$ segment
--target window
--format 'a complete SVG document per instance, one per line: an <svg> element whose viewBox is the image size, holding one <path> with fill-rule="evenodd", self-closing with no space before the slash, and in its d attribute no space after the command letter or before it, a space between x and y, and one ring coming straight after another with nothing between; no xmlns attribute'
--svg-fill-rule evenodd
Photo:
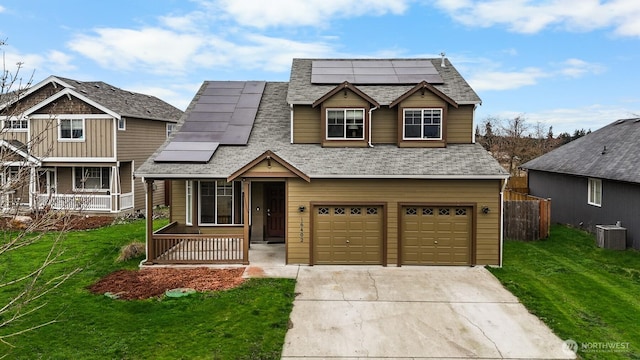
<svg viewBox="0 0 640 360"><path fill-rule="evenodd" d="M438 140L442 138L442 109L404 109L403 128L403 139L433 139Z"/></svg>
<svg viewBox="0 0 640 360"><path fill-rule="evenodd" d="M188 226L193 224L193 182L191 181L186 181L186 203L185 222Z"/></svg>
<svg viewBox="0 0 640 360"><path fill-rule="evenodd" d="M4 122L4 127L5 129L18 130L27 130L28 128L28 119L24 118L20 119L6 119Z"/></svg>
<svg viewBox="0 0 640 360"><path fill-rule="evenodd" d="M203 181L199 182L200 194L200 224L207 225L217 225L242 224L242 196L241 183L236 181L231 183L221 180L216 181Z"/></svg>
<svg viewBox="0 0 640 360"><path fill-rule="evenodd" d="M84 119L59 119L59 140L75 140L77 141L84 140Z"/></svg>
<svg viewBox="0 0 640 360"><path fill-rule="evenodd" d="M588 204L596 206L601 206L602 200L602 183L600 179L596 179L588 178Z"/></svg>
<svg viewBox="0 0 640 360"><path fill-rule="evenodd" d="M117 120L118 122L117 127L118 125L118 130L126 130L126 119L121 117Z"/></svg>
<svg viewBox="0 0 640 360"><path fill-rule="evenodd" d="M364 139L364 109L327 109L327 139L360 139L360 140Z"/></svg>
<svg viewBox="0 0 640 360"><path fill-rule="evenodd" d="M74 169L74 189L82 191L104 191L110 189L110 179L111 167L78 167Z"/></svg>
<svg viewBox="0 0 640 360"><path fill-rule="evenodd" d="M169 138L171 134L175 131L177 124L173 123L167 123L166 126L166 134L167 138Z"/></svg>

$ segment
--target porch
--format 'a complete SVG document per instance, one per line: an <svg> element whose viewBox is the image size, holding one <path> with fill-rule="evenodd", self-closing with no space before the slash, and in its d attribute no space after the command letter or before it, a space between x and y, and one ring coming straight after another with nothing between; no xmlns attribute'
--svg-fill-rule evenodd
<svg viewBox="0 0 640 360"><path fill-rule="evenodd" d="M147 260L146 265L159 264L249 264L249 242L245 236L245 230L243 225L226 228L223 234L204 234L199 231L193 234L187 226L173 222L155 232L148 232L150 235L147 241Z"/></svg>
<svg viewBox="0 0 640 360"><path fill-rule="evenodd" d="M117 212L134 208L134 195L131 191L130 193L105 195L101 194L82 194L78 193L66 194L36 194L35 207L38 208L49 207L56 210L75 210L105 212Z"/></svg>

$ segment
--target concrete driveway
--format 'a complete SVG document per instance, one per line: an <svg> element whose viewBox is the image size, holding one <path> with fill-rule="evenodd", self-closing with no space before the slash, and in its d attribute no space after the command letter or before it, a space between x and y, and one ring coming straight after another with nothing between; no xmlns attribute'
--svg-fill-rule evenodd
<svg viewBox="0 0 640 360"><path fill-rule="evenodd" d="M531 314L483 267L403 267L315 266L311 267L299 267L296 288L297 295L291 315L291 327L286 335L282 359L446 359L482 358L487 359L570 359L575 355L563 351L563 341L553 334L541 321Z"/></svg>

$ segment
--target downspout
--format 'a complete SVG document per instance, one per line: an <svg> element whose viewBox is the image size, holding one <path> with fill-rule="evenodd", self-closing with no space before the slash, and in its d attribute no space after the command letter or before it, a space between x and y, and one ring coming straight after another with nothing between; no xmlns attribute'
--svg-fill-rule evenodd
<svg viewBox="0 0 640 360"><path fill-rule="evenodd" d="M294 134L293 132L294 128L293 124L294 116L294 111L293 109L294 105L292 104L290 104L290 143L293 144L294 142Z"/></svg>
<svg viewBox="0 0 640 360"><path fill-rule="evenodd" d="M503 267L503 253L504 249L503 245L504 241L504 192L507 185L507 179L504 179L503 182L500 194L500 232L499 236L500 242L500 250L499 267Z"/></svg>
<svg viewBox="0 0 640 360"><path fill-rule="evenodd" d="M372 112L379 108L374 106L374 107L369 109L369 127L368 142L368 146L372 148L374 146L372 143Z"/></svg>

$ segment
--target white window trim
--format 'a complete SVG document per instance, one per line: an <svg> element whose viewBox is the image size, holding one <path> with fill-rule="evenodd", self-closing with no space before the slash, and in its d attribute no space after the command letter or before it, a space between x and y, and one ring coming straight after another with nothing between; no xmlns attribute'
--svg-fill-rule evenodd
<svg viewBox="0 0 640 360"><path fill-rule="evenodd" d="M84 117L79 118L77 117L73 117L65 116L60 118L59 118L57 122L58 124L58 141L61 142L84 142L86 139L86 122ZM81 120L82 122L82 138L62 138L61 135L61 122L64 120L70 120L68 121L77 120ZM73 133L73 128L72 131Z"/></svg>
<svg viewBox="0 0 640 360"><path fill-rule="evenodd" d="M336 141L334 140L340 141L344 140L351 141L353 140L358 141L364 140L365 138L366 113L364 108L327 108L325 112L325 139L328 141ZM363 137L357 138L346 137L347 126L346 119L346 112L350 110L357 110L362 111L362 125L363 129L362 136ZM344 111L344 128L343 137L329 137L328 130L329 126L328 113L330 111Z"/></svg>
<svg viewBox="0 0 640 360"><path fill-rule="evenodd" d="M106 193L110 191L111 189L109 188L105 189L99 188L101 189L91 189L79 188L76 183L76 172L80 169L95 167L101 169L100 171L101 175L101 184L102 182L102 168L110 168L112 167L104 166L82 166L80 167L73 167L72 175L73 177L73 190L78 192L101 193ZM113 176L113 174L111 170L109 172L109 177ZM111 178L109 178L109 184L111 184Z"/></svg>
<svg viewBox="0 0 640 360"><path fill-rule="evenodd" d="M593 206L600 207L602 206L602 179L588 178L588 204ZM594 198L592 195L594 185L597 186L595 190L599 190L599 193L595 198L599 198L599 202L596 202Z"/></svg>
<svg viewBox="0 0 640 360"><path fill-rule="evenodd" d="M231 226L239 226L244 224L235 224L235 201L236 199L235 186L236 181L231 181L232 187L231 216L231 224L217 224L218 214L218 181L226 181L218 179L215 180L205 180L208 182L212 181L215 182L215 187L214 191L215 195L214 218L216 222L214 223L206 223L202 222L202 213L201 209L202 205L201 196L202 196L201 185L202 181L198 181L198 214L197 218L199 226L216 226L220 227ZM242 213L240 216L242 217Z"/></svg>
<svg viewBox="0 0 640 360"><path fill-rule="evenodd" d="M121 131L126 130L126 118L124 118L120 117L122 118L117 119L117 129Z"/></svg>
<svg viewBox="0 0 640 360"><path fill-rule="evenodd" d="M30 126L29 123L29 119L25 117L26 118L18 118L12 117L14 118L4 118L2 124L2 131L13 132L28 132ZM11 127L7 127L7 123L16 122L23 122L21 121L26 121L27 127L23 128L22 127L18 128Z"/></svg>
<svg viewBox="0 0 640 360"><path fill-rule="evenodd" d="M442 108L404 108L402 116L402 128L403 140L410 141L438 141L443 139L443 131L444 113ZM436 110L440 111L440 117L439 138L424 138L424 110ZM421 123L420 127L421 131L421 137L406 137L406 126L405 121L406 115L406 111L421 111Z"/></svg>
<svg viewBox="0 0 640 360"><path fill-rule="evenodd" d="M171 134L172 133L176 131L177 125L176 123L166 123L166 137L169 138ZM171 130L169 129L172 128Z"/></svg>
<svg viewBox="0 0 640 360"><path fill-rule="evenodd" d="M189 180L188 180L186 181L185 182L186 206L185 217L185 221L186 225L193 225L193 181Z"/></svg>

